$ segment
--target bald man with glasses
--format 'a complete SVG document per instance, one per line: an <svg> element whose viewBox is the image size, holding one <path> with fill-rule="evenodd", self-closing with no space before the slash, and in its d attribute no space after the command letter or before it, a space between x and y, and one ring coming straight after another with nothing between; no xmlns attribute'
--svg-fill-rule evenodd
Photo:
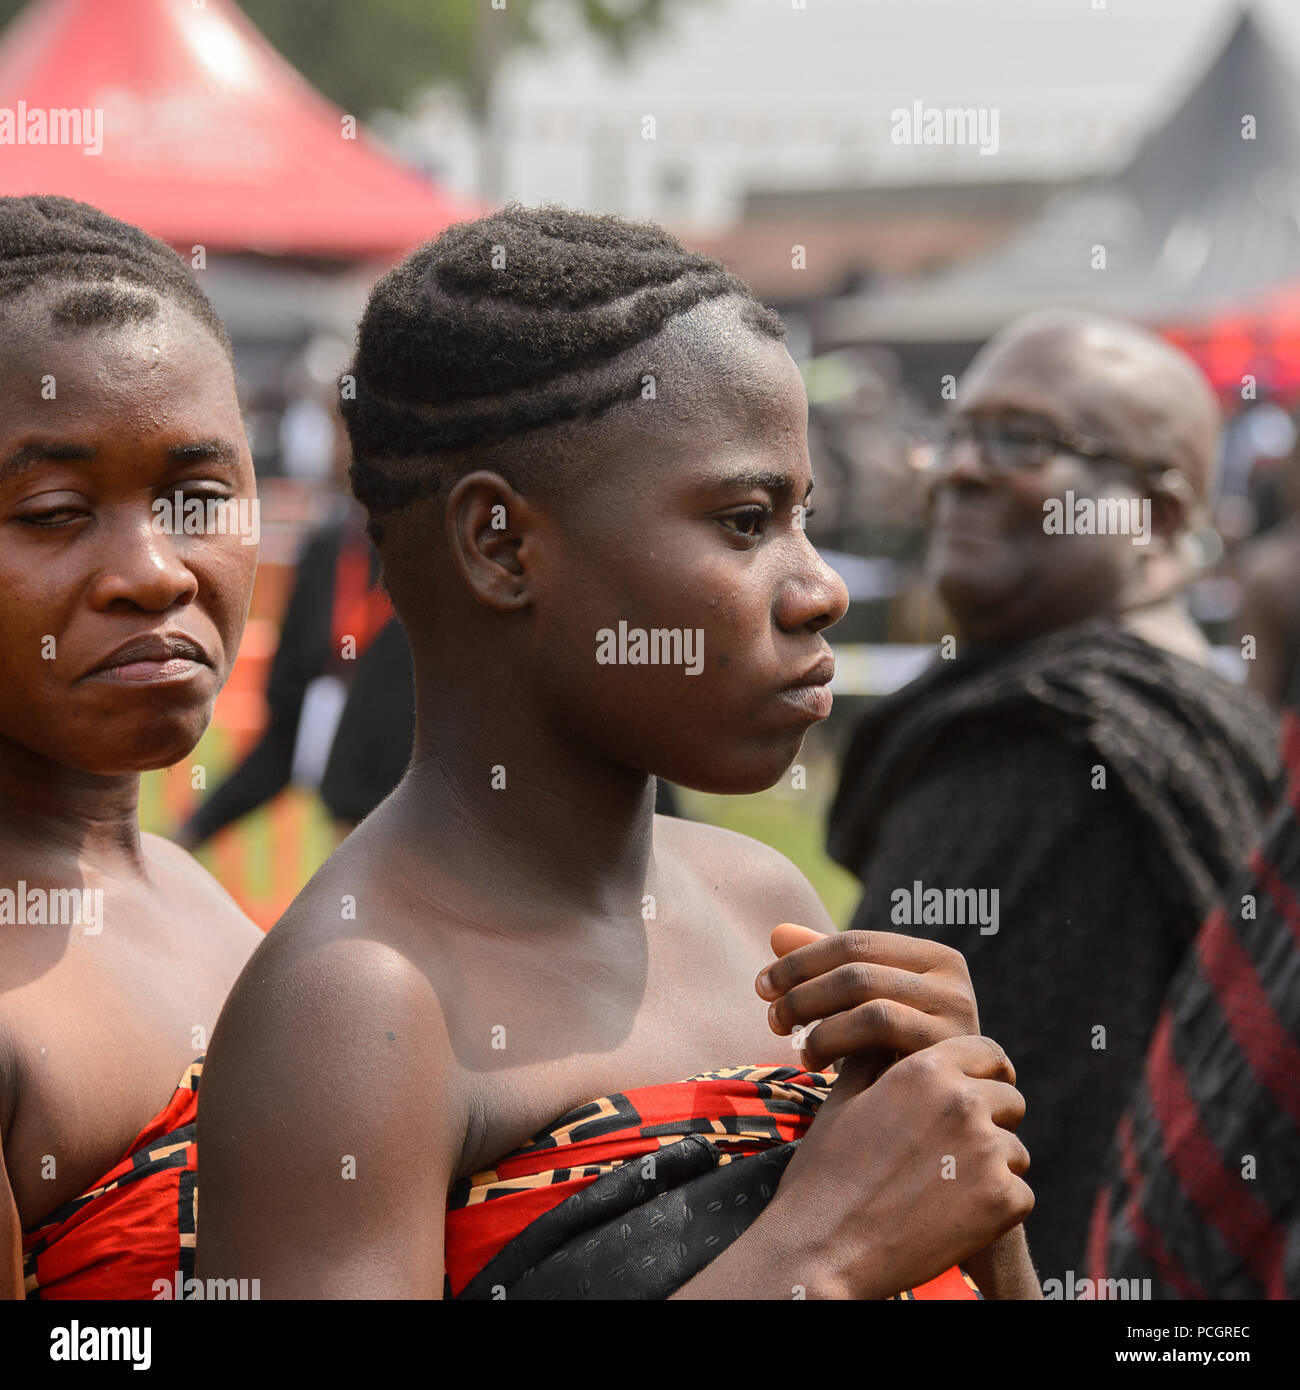
<svg viewBox="0 0 1300 1390"><path fill-rule="evenodd" d="M1138 1074L1164 991L1206 911L1254 841L1274 798L1277 770L1275 725L1260 701L1210 670L1208 646L1181 598L1196 569L1217 460L1219 413L1213 393L1194 362L1134 324L1080 313L1050 310L1017 320L982 349L959 384L955 412L917 446L913 462L930 476L927 574L951 615L953 640L925 674L871 709L853 736L830 819L829 852L864 883L852 927L926 935L966 953L985 1027L1007 1047L1029 1106L1021 1133L1032 1156L1036 1207L1025 1228L1042 1281L1082 1274L1088 1216L1118 1115Z"/></svg>

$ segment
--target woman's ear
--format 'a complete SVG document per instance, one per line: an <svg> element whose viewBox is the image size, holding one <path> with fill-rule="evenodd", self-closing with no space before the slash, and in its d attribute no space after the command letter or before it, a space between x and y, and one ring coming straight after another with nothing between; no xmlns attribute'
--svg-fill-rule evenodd
<svg viewBox="0 0 1300 1390"><path fill-rule="evenodd" d="M530 576L525 562L524 541L533 529L534 509L500 474L480 469L458 480L448 498L445 515L449 553L465 585L479 602L500 612L520 611L531 603Z"/></svg>

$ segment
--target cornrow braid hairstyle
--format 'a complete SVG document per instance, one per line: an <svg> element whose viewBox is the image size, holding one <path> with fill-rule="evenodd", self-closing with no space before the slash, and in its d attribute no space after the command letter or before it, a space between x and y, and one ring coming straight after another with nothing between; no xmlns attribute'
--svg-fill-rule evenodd
<svg viewBox="0 0 1300 1390"><path fill-rule="evenodd" d="M640 397L648 366L643 347L673 319L706 300L738 295L741 321L758 333L780 341L786 332L779 315L756 300L747 285L711 256L689 250L659 225L576 211L552 203L531 209L512 202L489 216L452 226L382 278L370 294L340 403L352 446L351 484L370 516L370 532L378 542L384 534L375 517L449 490L466 455L525 433L599 417L619 402Z"/></svg>
<svg viewBox="0 0 1300 1390"><path fill-rule="evenodd" d="M118 326L156 316L161 299L170 299L188 311L213 334L228 357L234 358L230 339L216 311L180 256L171 248L132 225L113 218L96 208L59 195L0 196L0 313L14 300L36 290L52 296L52 322L68 330L103 325Z"/></svg>

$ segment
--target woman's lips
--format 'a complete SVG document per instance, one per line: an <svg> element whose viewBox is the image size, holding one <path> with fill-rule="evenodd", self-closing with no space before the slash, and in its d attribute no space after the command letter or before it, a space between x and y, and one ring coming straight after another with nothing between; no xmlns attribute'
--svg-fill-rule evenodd
<svg viewBox="0 0 1300 1390"><path fill-rule="evenodd" d="M197 642L182 632L152 632L141 634L120 644L82 679L106 680L112 683L140 685L179 684L192 680L204 669L212 669L205 652Z"/></svg>
<svg viewBox="0 0 1300 1390"><path fill-rule="evenodd" d="M130 684L175 684L192 680L209 669L202 663L185 657L172 657L165 660L135 660L93 672L87 679Z"/></svg>
<svg viewBox="0 0 1300 1390"><path fill-rule="evenodd" d="M830 716L833 700L829 684L808 684L788 688L780 692L782 698L795 708L816 720L822 720Z"/></svg>

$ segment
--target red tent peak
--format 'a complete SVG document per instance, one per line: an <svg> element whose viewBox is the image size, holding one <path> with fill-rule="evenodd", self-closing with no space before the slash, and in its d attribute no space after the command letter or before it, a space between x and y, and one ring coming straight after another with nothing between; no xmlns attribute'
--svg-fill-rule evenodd
<svg viewBox="0 0 1300 1390"><path fill-rule="evenodd" d="M201 243L213 250L254 250L345 258L395 255L438 234L449 223L474 214L383 153L286 62L229 0L39 0L17 19L0 41L0 191L62 193L94 204L180 246Z"/></svg>

